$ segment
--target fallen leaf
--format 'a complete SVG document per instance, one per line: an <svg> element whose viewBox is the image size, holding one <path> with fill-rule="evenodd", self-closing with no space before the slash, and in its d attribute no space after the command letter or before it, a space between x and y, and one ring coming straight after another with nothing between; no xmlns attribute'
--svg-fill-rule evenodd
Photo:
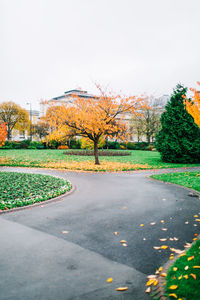
<svg viewBox="0 0 200 300"><path fill-rule="evenodd" d="M162 278L163 277L166 277L168 275L165 273L161 273Z"/></svg>
<svg viewBox="0 0 200 300"><path fill-rule="evenodd" d="M166 241L168 239L166 238L161 238L160 241Z"/></svg>
<svg viewBox="0 0 200 300"><path fill-rule="evenodd" d="M117 237L118 233L119 232L114 232L114 236L115 234Z"/></svg>
<svg viewBox="0 0 200 300"><path fill-rule="evenodd" d="M198 218L199 216L198 215L194 215L194 218Z"/></svg>
<svg viewBox="0 0 200 300"><path fill-rule="evenodd" d="M200 266L193 266L193 268L198 269L200 269Z"/></svg>
<svg viewBox="0 0 200 300"><path fill-rule="evenodd" d="M163 267L159 267L158 271L161 272L163 269Z"/></svg>
<svg viewBox="0 0 200 300"><path fill-rule="evenodd" d="M62 234L68 234L70 232L68 231L62 231Z"/></svg>
<svg viewBox="0 0 200 300"><path fill-rule="evenodd" d="M195 221L200 222L200 219L195 219Z"/></svg>
<svg viewBox="0 0 200 300"><path fill-rule="evenodd" d="M198 238L193 238L193 241L196 241L197 239Z"/></svg>
<svg viewBox="0 0 200 300"><path fill-rule="evenodd" d="M190 258L189 256L187 260L189 261L195 258L193 257L195 256L190 256Z"/></svg>
<svg viewBox="0 0 200 300"><path fill-rule="evenodd" d="M145 224L140 224L140 227L143 227L144 225Z"/></svg>
<svg viewBox="0 0 200 300"><path fill-rule="evenodd" d="M156 250L158 250L162 248L157 246L156 246L152 247Z"/></svg>
<svg viewBox="0 0 200 300"><path fill-rule="evenodd" d="M177 271L179 269L177 267L173 267L173 271Z"/></svg>
<svg viewBox="0 0 200 300"><path fill-rule="evenodd" d="M123 244L124 243L128 243L124 240L122 240L119 242Z"/></svg>
<svg viewBox="0 0 200 300"><path fill-rule="evenodd" d="M125 291L129 288L127 287L120 287L116 288L116 291Z"/></svg>
<svg viewBox="0 0 200 300"><path fill-rule="evenodd" d="M146 293L150 293L151 292L151 288L149 286L145 291Z"/></svg>
<svg viewBox="0 0 200 300"><path fill-rule="evenodd" d="M154 275L148 275L147 278L150 279L154 279L158 276Z"/></svg>
<svg viewBox="0 0 200 300"><path fill-rule="evenodd" d="M172 241L175 239L171 238L168 240Z"/></svg>
<svg viewBox="0 0 200 300"><path fill-rule="evenodd" d="M187 274L183 276L185 279L188 279L188 275Z"/></svg>
<svg viewBox="0 0 200 300"><path fill-rule="evenodd" d="M152 225L152 226L156 224L156 222L153 222L149 224Z"/></svg>
<svg viewBox="0 0 200 300"><path fill-rule="evenodd" d="M196 280L196 274L191 273L190 275Z"/></svg>
<svg viewBox="0 0 200 300"><path fill-rule="evenodd" d="M178 280L181 280L182 279L182 275L181 274L178 278Z"/></svg>
<svg viewBox="0 0 200 300"><path fill-rule="evenodd" d="M185 224L189 224L188 220L187 222L186 220Z"/></svg>
<svg viewBox="0 0 200 300"><path fill-rule="evenodd" d="M174 237L174 240L176 241L180 240L178 238Z"/></svg>
<svg viewBox="0 0 200 300"><path fill-rule="evenodd" d="M189 266L187 266L183 269L188 270L189 268Z"/></svg>
<svg viewBox="0 0 200 300"><path fill-rule="evenodd" d="M161 249L167 249L169 247L165 245L163 245L162 244Z"/></svg>
<svg viewBox="0 0 200 300"><path fill-rule="evenodd" d="M167 228L162 228L161 230L165 231L169 230Z"/></svg>
<svg viewBox="0 0 200 300"><path fill-rule="evenodd" d="M123 243L122 246L126 247L129 246L125 243Z"/></svg>
<svg viewBox="0 0 200 300"><path fill-rule="evenodd" d="M164 223L164 220L161 220L161 223Z"/></svg>
<svg viewBox="0 0 200 300"><path fill-rule="evenodd" d="M178 288L178 286L176 285L171 285L169 288L169 289L174 290Z"/></svg>
<svg viewBox="0 0 200 300"><path fill-rule="evenodd" d="M174 293L169 294L170 297L173 297L177 299L177 295Z"/></svg>
<svg viewBox="0 0 200 300"><path fill-rule="evenodd" d="M107 281L109 283L110 283L114 280L112 278L108 278Z"/></svg>
<svg viewBox="0 0 200 300"><path fill-rule="evenodd" d="M146 286L150 286L154 283L156 279L152 278L154 279L150 279L146 284Z"/></svg>

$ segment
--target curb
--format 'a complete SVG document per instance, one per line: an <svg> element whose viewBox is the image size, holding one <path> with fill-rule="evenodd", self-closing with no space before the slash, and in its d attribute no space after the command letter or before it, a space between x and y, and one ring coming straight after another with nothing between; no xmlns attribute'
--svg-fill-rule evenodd
<svg viewBox="0 0 200 300"><path fill-rule="evenodd" d="M59 196L58 197L43 201L39 202L29 205L21 207L11 208L13 209L4 210L0 211L0 215L10 213L27 209L31 209L38 206L50 204L48 203L51 203L60 201L64 200L62 198L70 195L75 192L76 188L77 187L73 185L71 189L65 193Z"/></svg>
<svg viewBox="0 0 200 300"><path fill-rule="evenodd" d="M146 178L151 179L149 180L160 182L164 184L174 185L175 186L180 187L190 192L192 192L196 194L199 198L200 200L200 192L190 188L174 183L164 181L157 179L151 178L152 174L150 175L146 175ZM164 174L169 174L167 173L161 173ZM170 172L173 173L175 172Z"/></svg>

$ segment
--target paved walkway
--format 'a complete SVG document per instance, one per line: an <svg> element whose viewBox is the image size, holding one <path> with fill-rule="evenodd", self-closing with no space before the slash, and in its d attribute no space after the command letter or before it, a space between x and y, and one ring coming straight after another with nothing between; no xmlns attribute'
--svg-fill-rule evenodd
<svg viewBox="0 0 200 300"><path fill-rule="evenodd" d="M179 187L149 180L146 176L156 171L146 171L112 174L105 174L79 173L34 169L0 168L1 171L5 170L57 175L68 179L77 186L75 192L61 201L26 209L21 211L0 215L0 299L27 300L66 300L70 299L93 300L124 299L145 300L150 298L144 292L145 288L146 276L155 272L156 268L162 265L168 260L169 250L154 250L153 246L161 245L159 238L177 237L179 241L168 241L164 244L182 249L186 241L191 243L194 233L199 233L199 227L194 226L194 214L200 213L200 202L198 198L188 197L188 191ZM128 290L124 292L114 291L118 286L127 286ZM120 242L123 239L127 241L128 246L124 248ZM114 278L112 283L105 282L108 277ZM139 227L142 222L145 227ZM165 220L164 225L159 221ZM157 222L152 226L150 222ZM64 235L62 231L69 231ZM113 232L118 232L117 237ZM165 227L168 231L162 231ZM185 224L186 220L190 224Z"/></svg>

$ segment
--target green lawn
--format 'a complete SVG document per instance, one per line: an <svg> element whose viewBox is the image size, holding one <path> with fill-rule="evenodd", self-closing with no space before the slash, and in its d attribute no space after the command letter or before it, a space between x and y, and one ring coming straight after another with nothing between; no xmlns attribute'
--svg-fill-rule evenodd
<svg viewBox="0 0 200 300"><path fill-rule="evenodd" d="M25 166L32 167L63 168L67 169L66 164L70 165L70 163L75 162L89 162L91 165L95 159L91 156L72 156L64 155L62 150L25 150L21 149L17 150L6 150L0 149L0 165L9 166ZM165 163L161 161L159 152L153 151L147 151L133 150L131 152L131 156L115 157L100 157L100 161L105 163L111 163L113 162L127 164L125 163L134 164L141 164L140 169L145 168L145 164L147 168L168 168L170 167L175 168L179 167L200 166L200 164L191 164L169 163ZM132 167L133 170L137 168ZM101 169L98 170L101 171Z"/></svg>
<svg viewBox="0 0 200 300"><path fill-rule="evenodd" d="M156 175L150 176L153 178L167 182L178 184L195 190L200 191L200 171L198 172L190 172L176 173L172 173Z"/></svg>
<svg viewBox="0 0 200 300"><path fill-rule="evenodd" d="M0 210L5 210L10 209L15 207L19 207L32 204L38 202L44 201L58 196L62 194L71 189L71 185L69 181L51 176L47 175L29 174L14 172L0 172Z"/></svg>
<svg viewBox="0 0 200 300"><path fill-rule="evenodd" d="M167 299L175 299L200 300L200 240L198 240L183 256L179 257L171 267L168 272L166 279L166 285L165 290Z"/></svg>

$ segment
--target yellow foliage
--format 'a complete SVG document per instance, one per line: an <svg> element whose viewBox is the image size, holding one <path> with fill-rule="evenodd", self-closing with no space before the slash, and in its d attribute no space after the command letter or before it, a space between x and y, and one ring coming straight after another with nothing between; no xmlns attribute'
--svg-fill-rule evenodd
<svg viewBox="0 0 200 300"><path fill-rule="evenodd" d="M186 108L189 114L191 114L194 119L194 121L200 128L200 91L198 91L195 89L191 89L191 90L193 93L192 101L191 101L188 99L185 100L185 102ZM198 83L199 86L200 84L200 82L196 82Z"/></svg>
<svg viewBox="0 0 200 300"><path fill-rule="evenodd" d="M86 149L90 150L94 149L94 142L88 138L82 137L81 140L81 149ZM99 139L98 146L98 148L102 148L104 146L105 142L105 139L102 135Z"/></svg>

